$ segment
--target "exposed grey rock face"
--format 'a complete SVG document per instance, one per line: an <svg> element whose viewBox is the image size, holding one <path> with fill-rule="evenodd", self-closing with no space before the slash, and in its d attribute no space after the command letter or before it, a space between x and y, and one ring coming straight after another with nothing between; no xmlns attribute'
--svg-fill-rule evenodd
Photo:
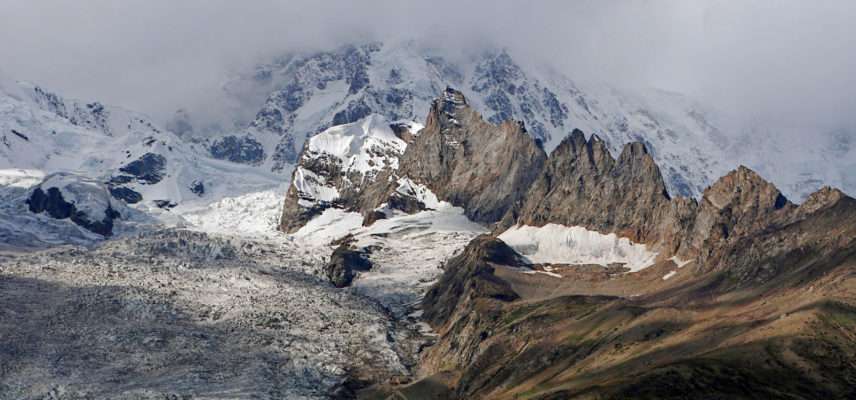
<svg viewBox="0 0 856 400"><path fill-rule="evenodd" d="M46 192L40 188L36 188L27 200L30 211L36 213L47 212L52 218L59 219L64 219L69 218L76 224L84 228L93 232L105 236L112 235L113 219L119 217L118 213L109 208L101 220L93 219L84 213L77 210L73 203L66 202L58 188L48 188Z"/></svg>
<svg viewBox="0 0 856 400"><path fill-rule="evenodd" d="M550 142L552 133L562 133L568 116L568 107L560 102L555 94L549 88L541 86L540 82L529 79L526 74L513 60L506 51L486 53L475 67L471 90L482 95L486 107L485 114L491 123L498 124L508 120L519 119L527 122L532 136L542 143Z"/></svg>
<svg viewBox="0 0 856 400"><path fill-rule="evenodd" d="M150 153L146 153L138 159L133 161L122 167L119 170L134 177L139 182L143 184L155 184L159 182L163 179L167 161L165 157L159 154Z"/></svg>
<svg viewBox="0 0 856 400"><path fill-rule="evenodd" d="M143 200L143 197L140 193L126 187L117 186L119 187L109 187L109 191L112 196L117 199L122 200L129 204L134 204L139 202Z"/></svg>
<svg viewBox="0 0 856 400"><path fill-rule="evenodd" d="M508 120L497 126L483 120L479 114L469 106L463 94L456 90L447 87L444 97L433 102L424 128L402 157L400 174L428 187L441 199L464 208L468 217L474 221L492 223L500 220L513 204L522 200L529 186L544 165L546 154L527 133L522 123Z"/></svg>
<svg viewBox="0 0 856 400"><path fill-rule="evenodd" d="M257 165L263 161L265 156L264 150L261 144L249 135L240 137L236 136L227 136L219 139L212 143L210 150L211 156L217 159L226 160L238 163Z"/></svg>
<svg viewBox="0 0 856 400"><path fill-rule="evenodd" d="M262 68L256 75L259 79L256 84L263 85L270 84L274 76L288 83L274 88L250 125L248 130L282 137L271 157L274 162L272 168L279 171L289 164L297 163L303 138L332 126L355 122L373 113L381 114L391 120L414 118L412 88L399 76L391 85L381 86L372 85L370 70L373 55L380 50L381 45L376 42L357 46L353 45L345 46L335 50L284 58ZM329 86L344 83L343 91L335 93L339 96L333 103L322 105L327 108L319 119L312 121L299 120L298 112L307 104L318 99L326 91L334 90Z"/></svg>
<svg viewBox="0 0 856 400"><path fill-rule="evenodd" d="M108 121L110 117L110 112L104 105L98 102L84 103L73 101L67 101L59 96L40 87L37 86L33 88L33 98L42 108L68 120L75 125L99 131L109 135L113 134L110 128Z"/></svg>
<svg viewBox="0 0 856 400"><path fill-rule="evenodd" d="M369 271L372 267L372 263L368 257L368 253L364 250L359 250L348 244L344 243L337 247L332 254L329 262L324 266L324 271L328 279L335 287L340 288L350 286L358 271L359 272Z"/></svg>
<svg viewBox="0 0 856 400"><path fill-rule="evenodd" d="M170 209L176 207L178 204L172 201L163 199L156 199L152 201L155 206L162 209Z"/></svg>

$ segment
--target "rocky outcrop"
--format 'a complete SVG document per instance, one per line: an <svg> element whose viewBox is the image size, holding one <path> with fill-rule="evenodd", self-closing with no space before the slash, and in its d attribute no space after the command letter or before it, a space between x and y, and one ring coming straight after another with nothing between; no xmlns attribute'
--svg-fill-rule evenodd
<svg viewBox="0 0 856 400"><path fill-rule="evenodd" d="M110 186L109 189L110 195L119 200L122 200L129 204L134 204L139 202L143 200L143 196L138 192L126 187L118 186L114 187Z"/></svg>
<svg viewBox="0 0 856 400"><path fill-rule="evenodd" d="M494 275L495 265L520 266L526 264L516 252L499 240L488 235L483 235L473 239L460 254L450 259L444 267L444 273L438 281L426 294L422 302L423 318L441 333L442 340L431 349L430 359L424 360L426 369L443 370L465 370L476 360L483 349L481 344L489 334L491 322L500 318L502 306L521 298L508 283Z"/></svg>
<svg viewBox="0 0 856 400"><path fill-rule="evenodd" d="M846 288L854 285L853 269L856 264L856 200L828 187L820 190L798 207L784 199L775 187L742 166L709 188L690 222L691 232L711 232L703 242L701 253L680 283L664 282L660 275L620 274L605 281L550 283L515 271L515 256L502 256L504 244L490 235L474 239L461 254L448 261L442 278L430 289L423 303L424 317L440 336L422 357L423 376L451 375L446 387L459 399L518 398L556 399L573 398L677 398L682 397L751 398L760 394L767 398L849 398L854 394L848 382L856 377L852 331L856 326L856 300Z"/></svg>
<svg viewBox="0 0 856 400"><path fill-rule="evenodd" d="M687 255L698 255L704 259L715 258L726 249L742 239L750 238L764 231L794 220L796 206L784 197L776 187L748 168L741 166L735 170L724 176L705 190L696 214L692 229L681 249L681 253Z"/></svg>
<svg viewBox="0 0 856 400"><path fill-rule="evenodd" d="M444 267L444 273L439 280L426 294L423 300L424 319L436 327L448 323L457 310L467 309L462 303L480 298L492 298L511 302L519 297L508 284L496 278L493 274L492 264L499 264L509 266L523 266L527 263L512 249L500 240L488 235L482 235L472 240L461 253L448 261Z"/></svg>
<svg viewBox="0 0 856 400"><path fill-rule="evenodd" d="M31 190L26 201L30 212L37 213L45 213L54 219L69 219L74 223L90 231L103 236L110 236L113 232L114 220L121 216L113 202L107 188L97 183L67 174L56 174L46 177L42 183Z"/></svg>
<svg viewBox="0 0 856 400"><path fill-rule="evenodd" d="M369 271L372 267L372 262L369 260L367 251L358 249L347 243L343 243L336 248L333 252L330 260L324 267L324 272L327 278L335 287L340 288L350 286L358 272L362 272Z"/></svg>
<svg viewBox="0 0 856 400"><path fill-rule="evenodd" d="M259 165L264 161L265 157L264 147L252 136L246 135L244 136L226 136L214 141L211 145L209 150L212 157L216 159L227 160L232 162L253 165Z"/></svg>
<svg viewBox="0 0 856 400"><path fill-rule="evenodd" d="M151 153L146 153L139 158L118 169L122 172L130 175L142 184L155 184L159 182L164 178L167 161L165 157L159 154Z"/></svg>
<svg viewBox="0 0 856 400"><path fill-rule="evenodd" d="M296 231L312 218L331 206L368 215L385 200L392 182L391 174L399 168L399 159L408 145L392 128L386 119L377 115L371 115L355 123L333 127L309 139L306 144L293 174L292 183L286 195L280 226L283 231L292 233Z"/></svg>
<svg viewBox="0 0 856 400"><path fill-rule="evenodd" d="M400 174L426 186L440 199L464 208L467 216L474 221L489 223L497 222L516 203L523 199L531 182L536 178L547 158L545 153L528 134L520 122L506 121L498 125L494 125L484 120L469 104L461 92L447 87L443 97L433 101L424 129L402 157Z"/></svg>
<svg viewBox="0 0 856 400"><path fill-rule="evenodd" d="M205 193L205 186L203 181L198 180L194 180L188 187L190 191L198 196L202 197Z"/></svg>
<svg viewBox="0 0 856 400"><path fill-rule="evenodd" d="M508 121L497 126L485 121L469 105L461 92L447 87L443 97L433 101L424 129L414 132L399 124L379 123L379 116L370 116L360 122L331 128L309 140L294 174L292 185L288 192L280 228L293 233L314 216L330 207L339 207L362 213L368 223L385 217L391 209L411 213L431 208L426 202L445 201L462 208L471 220L487 223L497 222L516 204L522 201L532 181L537 177L547 158L545 153L527 133L520 122ZM347 147L336 146L341 136L350 138Z"/></svg>

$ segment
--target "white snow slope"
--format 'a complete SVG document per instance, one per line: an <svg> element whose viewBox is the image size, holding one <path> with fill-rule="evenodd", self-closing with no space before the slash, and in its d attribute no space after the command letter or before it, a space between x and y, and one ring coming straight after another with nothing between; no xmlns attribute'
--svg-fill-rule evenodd
<svg viewBox="0 0 856 400"><path fill-rule="evenodd" d="M63 237L46 229L55 223L33 217L47 225L40 230L35 223L14 224L9 221L32 217L19 214L27 210L19 204L24 198L16 187L25 188L39 183L37 178L59 172L66 173L103 184L118 176L130 176L120 170L145 156L163 157L164 165L156 180L133 179L119 186L141 193L143 201L131 207L156 216L163 222L170 224L182 223L177 215L185 208L195 209L224 198L276 188L281 182L281 177L263 169L210 158L204 147L184 140L152 123L146 116L115 107L66 99L28 83L4 83L0 89L0 191L10 202L0 207L0 219L4 220L2 236L17 243L28 241L54 243ZM172 213L157 208L156 201L180 205ZM72 225L70 220L56 223ZM67 233L75 228L60 230Z"/></svg>
<svg viewBox="0 0 856 400"><path fill-rule="evenodd" d="M653 265L658 253L647 250L645 245L633 243L628 238L620 238L614 234L603 234L577 226L567 226L555 224L548 224L542 227L526 226L515 226L500 234L498 238L533 263L538 264L567 264L571 265L594 264L605 266L616 263L622 264L633 273Z"/></svg>
<svg viewBox="0 0 856 400"><path fill-rule="evenodd" d="M372 114L356 122L332 127L308 139L301 157L304 164L323 165L322 171L335 170L344 177L346 186L351 185L357 186L364 181L372 181L383 168L398 169L399 158L407 147L407 143L396 135L390 127L390 122L380 115ZM310 207L318 203L331 203L340 197L339 190L334 182L328 181L328 177L298 165L293 176L293 184L298 193L301 206Z"/></svg>

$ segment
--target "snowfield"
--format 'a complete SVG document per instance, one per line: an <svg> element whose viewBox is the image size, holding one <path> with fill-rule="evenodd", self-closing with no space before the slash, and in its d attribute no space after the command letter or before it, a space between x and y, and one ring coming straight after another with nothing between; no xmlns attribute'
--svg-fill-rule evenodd
<svg viewBox="0 0 856 400"><path fill-rule="evenodd" d="M556 224L548 224L542 227L526 226L515 226L502 233L499 238L533 264L565 264L574 265L593 264L605 266L617 263L622 264L633 272L639 271L652 265L659 253L648 251L645 245L633 243L628 238L620 238L614 234L603 234L577 226L567 226Z"/></svg>
<svg viewBox="0 0 856 400"><path fill-rule="evenodd" d="M233 197L228 197L216 202L201 206L180 206L172 211L180 215L186 223L186 228L205 232L240 237L250 239L257 239L270 241L282 239L282 234L277 231L284 195L284 188L280 187L276 189L250 193Z"/></svg>

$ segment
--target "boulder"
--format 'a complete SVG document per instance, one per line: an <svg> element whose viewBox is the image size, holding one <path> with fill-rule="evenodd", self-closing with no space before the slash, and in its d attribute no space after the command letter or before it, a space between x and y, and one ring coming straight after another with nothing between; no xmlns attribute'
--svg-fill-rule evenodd
<svg viewBox="0 0 856 400"><path fill-rule="evenodd" d="M359 272L369 271L372 267L372 263L368 258L368 252L365 250L360 250L347 243L343 243L336 248L332 254L329 262L325 265L324 270L328 279L335 287L340 288L350 286L358 271Z"/></svg>

